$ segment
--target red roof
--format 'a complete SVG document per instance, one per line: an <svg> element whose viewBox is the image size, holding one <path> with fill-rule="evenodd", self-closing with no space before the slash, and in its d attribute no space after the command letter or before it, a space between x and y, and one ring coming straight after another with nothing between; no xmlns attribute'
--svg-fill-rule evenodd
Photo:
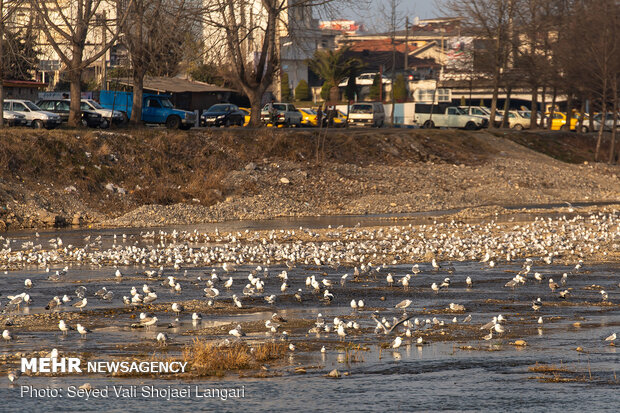
<svg viewBox="0 0 620 413"><path fill-rule="evenodd" d="M47 87L47 84L42 82L31 81L19 80L4 80L3 85L7 87L13 87L40 88Z"/></svg>
<svg viewBox="0 0 620 413"><path fill-rule="evenodd" d="M370 51L379 52L392 51L392 43L391 39L377 39L375 40L361 40L355 41L350 44L351 51ZM405 52L405 43L397 40L396 45L396 51L403 53ZM410 52L417 48L416 47L410 44L408 50Z"/></svg>

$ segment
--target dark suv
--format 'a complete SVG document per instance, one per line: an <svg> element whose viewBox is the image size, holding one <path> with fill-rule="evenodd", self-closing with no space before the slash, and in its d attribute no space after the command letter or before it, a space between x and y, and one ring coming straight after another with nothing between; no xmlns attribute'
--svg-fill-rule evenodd
<svg viewBox="0 0 620 413"><path fill-rule="evenodd" d="M61 118L61 122L68 122L70 109L70 100L66 99L46 99L37 101L36 105L43 110L58 114ZM82 110L82 125L95 128L102 127L103 125L103 119L100 114L90 110Z"/></svg>

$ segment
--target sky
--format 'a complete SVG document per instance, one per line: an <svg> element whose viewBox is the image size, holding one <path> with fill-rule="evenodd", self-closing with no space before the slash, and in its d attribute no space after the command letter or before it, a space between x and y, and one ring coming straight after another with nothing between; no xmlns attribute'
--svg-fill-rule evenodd
<svg viewBox="0 0 620 413"><path fill-rule="evenodd" d="M355 20L364 24L368 30L372 30L376 28L381 31L379 20L378 16L380 15L382 6L387 9L390 0L368 0L368 4L367 9L357 9L353 7L344 12L343 18ZM398 11L401 16L409 16L410 20L417 16L421 19L437 17L443 15L437 9L437 0L398 0L400 4Z"/></svg>

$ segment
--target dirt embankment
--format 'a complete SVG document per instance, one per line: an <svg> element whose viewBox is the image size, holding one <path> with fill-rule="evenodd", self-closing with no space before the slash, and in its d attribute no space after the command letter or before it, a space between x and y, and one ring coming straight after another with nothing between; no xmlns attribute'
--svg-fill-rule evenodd
<svg viewBox="0 0 620 413"><path fill-rule="evenodd" d="M308 216L332 214L398 213L489 205L517 205L534 203L620 200L620 167L591 163L595 136L559 133L472 132L439 130L358 130L330 131L325 138L324 148L318 151L321 161L317 162L317 143L323 140L318 131L229 129L174 132L158 129L117 132L69 130L45 131L3 130L0 142L0 230L51 226L96 224L120 226L145 226L208 222L233 219L256 219L280 216Z"/></svg>

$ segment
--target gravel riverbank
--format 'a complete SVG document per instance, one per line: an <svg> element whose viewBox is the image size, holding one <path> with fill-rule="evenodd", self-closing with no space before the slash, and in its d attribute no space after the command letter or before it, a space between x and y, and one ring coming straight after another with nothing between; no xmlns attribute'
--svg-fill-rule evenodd
<svg viewBox="0 0 620 413"><path fill-rule="evenodd" d="M262 131L258 134L239 129L226 131L205 131L172 134L166 131L140 131L129 136L95 131L84 137L68 131L32 137L34 146L45 138L46 147L36 149L41 162L55 154L64 163L47 172L26 162L27 154L18 154L24 161L0 182L0 197L3 207L0 217L0 230L71 225L89 225L117 227L143 227L216 222L228 220L331 215L396 214L450 209L572 202L620 202L620 167L587 161L595 138L587 135L566 134L496 133L434 130L337 131L328 135L320 164L315 161L317 132ZM546 154L540 152L540 140L545 140ZM20 149L5 143L4 151Z"/></svg>

